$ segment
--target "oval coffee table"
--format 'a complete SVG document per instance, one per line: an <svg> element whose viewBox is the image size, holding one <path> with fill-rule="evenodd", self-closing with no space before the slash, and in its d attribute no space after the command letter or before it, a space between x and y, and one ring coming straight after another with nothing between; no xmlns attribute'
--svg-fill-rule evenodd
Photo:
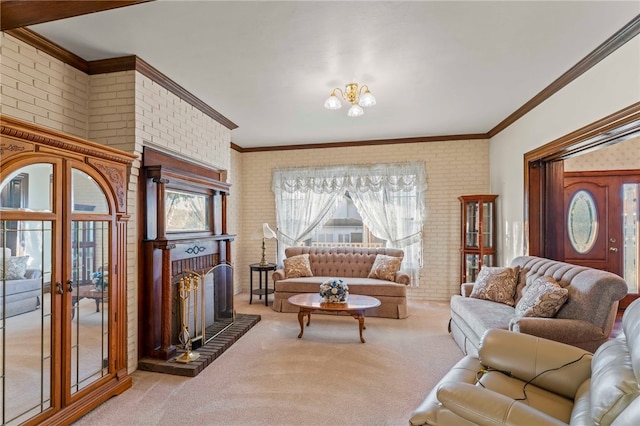
<svg viewBox="0 0 640 426"><path fill-rule="evenodd" d="M313 293L307 293L291 296L287 301L293 305L299 307L298 319L300 324L300 332L297 338L301 338L304 332L304 317L307 316L307 328L310 324L311 313L315 311L346 312L359 321L360 342L365 343L363 336L363 329L367 329L364 325L364 312L366 309L373 308L380 306L381 302L377 299L373 297L362 295L349 295L347 301L339 303L327 303L319 294Z"/></svg>

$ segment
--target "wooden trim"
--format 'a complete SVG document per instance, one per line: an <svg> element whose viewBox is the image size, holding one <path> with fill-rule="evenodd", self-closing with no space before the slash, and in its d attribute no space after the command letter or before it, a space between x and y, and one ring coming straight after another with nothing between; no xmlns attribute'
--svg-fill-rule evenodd
<svg viewBox="0 0 640 426"><path fill-rule="evenodd" d="M540 160L546 161L570 157L579 153L583 153L587 150L593 150L604 144L608 145L631 137L640 131L640 102L636 102L628 107L614 113L533 150L525 153L525 162Z"/></svg>
<svg viewBox="0 0 640 426"><path fill-rule="evenodd" d="M153 0L131 0L127 1L121 0L95 1L49 1L3 0L0 5L1 29L3 31L71 17L92 13L148 2Z"/></svg>
<svg viewBox="0 0 640 426"><path fill-rule="evenodd" d="M546 163L569 158L583 152L591 151L620 142L640 134L640 101L630 106L614 113L524 154L524 202L523 217L525 233L524 238L525 252L530 255L545 256L543 242L547 237L547 230L544 221L548 208L545 201L549 195L545 193L551 185L545 181L551 177Z"/></svg>
<svg viewBox="0 0 640 426"><path fill-rule="evenodd" d="M638 15L626 25L566 72L513 113L488 132L489 137L493 137L522 117L573 81L630 40L640 33L640 15Z"/></svg>
<svg viewBox="0 0 640 426"><path fill-rule="evenodd" d="M272 151L294 150L309 149L314 149L335 148L361 146L380 145L399 144L429 142L453 141L468 140L475 140L488 139L488 134L464 134L460 135L428 136L420 137L389 139L369 140L342 142L334 142L311 144L306 144L288 145L250 148L242 148L235 144L231 143L231 148L242 153Z"/></svg>
<svg viewBox="0 0 640 426"><path fill-rule="evenodd" d="M584 171L580 171L564 172L564 178L580 177L589 176L595 177L626 176L636 176L640 175L640 169L625 169L621 170L604 170L594 171L590 170Z"/></svg>
<svg viewBox="0 0 640 426"><path fill-rule="evenodd" d="M205 114L230 130L238 128L238 126L201 100L156 69L138 57L136 57L136 70L147 77L201 111Z"/></svg>
<svg viewBox="0 0 640 426"><path fill-rule="evenodd" d="M91 61L87 61L25 27L7 31L6 33L67 64L89 75L135 70L150 79L228 129L232 130L238 127L237 125L201 100L140 58L134 55Z"/></svg>
<svg viewBox="0 0 640 426"><path fill-rule="evenodd" d="M106 145L104 145L94 142L18 119L5 115L0 118L0 134L7 137L14 138L37 143L64 150L107 160L118 163L131 164L138 156ZM4 148L0 145L0 152Z"/></svg>
<svg viewBox="0 0 640 426"><path fill-rule="evenodd" d="M36 33L26 28L18 28L5 31L5 33L65 63L85 73L88 73L88 65L87 61Z"/></svg>

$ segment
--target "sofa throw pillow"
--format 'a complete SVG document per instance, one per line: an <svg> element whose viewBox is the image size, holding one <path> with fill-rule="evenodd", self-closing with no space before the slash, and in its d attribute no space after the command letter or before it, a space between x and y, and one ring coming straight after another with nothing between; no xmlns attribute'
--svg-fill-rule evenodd
<svg viewBox="0 0 640 426"><path fill-rule="evenodd" d="M552 277L544 276L537 278L525 287L523 293L522 297L515 307L516 316L523 317L538 317L549 318L554 317L568 298L568 290L560 286Z"/></svg>
<svg viewBox="0 0 640 426"><path fill-rule="evenodd" d="M490 267L484 266L480 271L474 284L470 297L489 300L511 306L515 306L515 292L518 278L519 266L513 267Z"/></svg>
<svg viewBox="0 0 640 426"><path fill-rule="evenodd" d="M313 275L310 267L309 258L309 254L301 254L284 259L285 279L291 278L306 277L312 277Z"/></svg>
<svg viewBox="0 0 640 426"><path fill-rule="evenodd" d="M0 267L0 279L13 280L20 279L24 279L25 277L29 256L19 256L15 257L11 257L4 259Z"/></svg>
<svg viewBox="0 0 640 426"><path fill-rule="evenodd" d="M385 280L390 281L395 281L395 277L396 273L400 268L402 262L402 258L387 255L377 254L373 265L369 274L368 273L368 278L372 278Z"/></svg>

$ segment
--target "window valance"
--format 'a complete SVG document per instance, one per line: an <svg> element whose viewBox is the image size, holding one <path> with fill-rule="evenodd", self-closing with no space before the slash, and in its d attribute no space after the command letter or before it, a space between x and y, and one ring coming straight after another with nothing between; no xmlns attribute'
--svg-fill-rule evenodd
<svg viewBox="0 0 640 426"><path fill-rule="evenodd" d="M307 167L280 169L275 169L272 184L272 189L274 193L281 191L292 193L298 192L303 193L311 192L318 193L332 193L348 191L353 192L379 191L383 189L393 192L403 191L407 192L412 191L423 192L427 187L424 163L417 162L401 163L320 167Z"/></svg>

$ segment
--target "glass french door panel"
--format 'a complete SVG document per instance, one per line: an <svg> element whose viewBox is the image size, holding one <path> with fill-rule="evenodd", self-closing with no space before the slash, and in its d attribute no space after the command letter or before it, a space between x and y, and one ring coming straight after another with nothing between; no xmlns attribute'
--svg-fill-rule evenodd
<svg viewBox="0 0 640 426"><path fill-rule="evenodd" d="M72 260L74 258L72 275L74 279L72 285L71 364L71 394L78 392L108 374L109 358L109 293L110 221L72 221Z"/></svg>
<svg viewBox="0 0 640 426"><path fill-rule="evenodd" d="M52 221L8 221L1 220L0 231L2 242L0 285L0 395L2 423L8 425L19 424L40 413L52 406L51 378L52 372L52 328L53 324L51 290L53 240L52 235ZM7 242L17 243L18 247L14 246L12 252L20 255L9 255Z"/></svg>
<svg viewBox="0 0 640 426"><path fill-rule="evenodd" d="M639 223L640 217L640 205L639 201L640 193L640 184L630 183L622 185L623 201L623 276L628 285L628 291L635 294L639 293L639 285L638 276L640 267L639 264L640 249L638 243L640 236L640 228Z"/></svg>

